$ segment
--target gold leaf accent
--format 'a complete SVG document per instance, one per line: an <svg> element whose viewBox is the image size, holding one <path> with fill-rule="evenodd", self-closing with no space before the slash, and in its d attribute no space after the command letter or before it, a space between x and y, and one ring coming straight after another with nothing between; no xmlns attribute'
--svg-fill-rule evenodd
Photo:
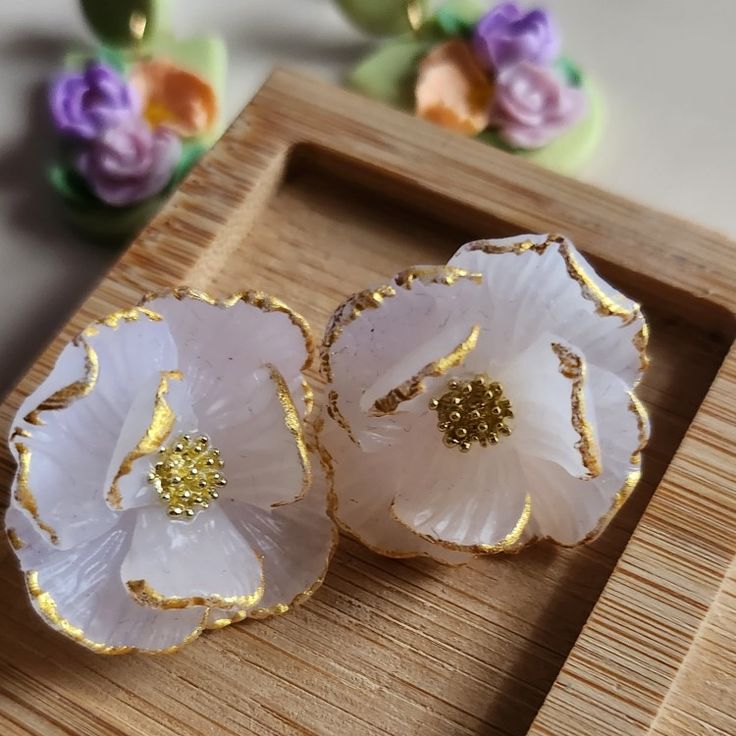
<svg viewBox="0 0 736 736"><path fill-rule="evenodd" d="M629 410L635 414L637 422L638 434L638 442L637 446L631 454L630 461L633 465L639 465L641 462L641 455L648 442L649 436L649 431L648 412L642 403L632 390L628 392L629 402Z"/></svg>
<svg viewBox="0 0 736 736"><path fill-rule="evenodd" d="M23 548L26 545L17 533L15 529L11 528L7 528L6 532L9 542L13 549L17 551Z"/></svg>
<svg viewBox="0 0 736 736"><path fill-rule="evenodd" d="M480 544L464 545L419 532L404 521L395 512L395 499L391 504L389 512L392 518L415 535L431 543L453 551L475 554L495 554L507 551L518 543L531 517L531 496L527 493L521 514L511 531L501 540L494 544Z"/></svg>
<svg viewBox="0 0 736 736"><path fill-rule="evenodd" d="M286 382L281 374L273 364L267 364L270 376L276 387L279 402L283 412L285 426L294 439L303 473L301 492L294 498L272 504L272 506L276 507L291 503L303 497L311 486L312 478L312 470L303 430L298 413L294 404Z"/></svg>
<svg viewBox="0 0 736 736"><path fill-rule="evenodd" d="M469 280L479 284L482 283L483 278L482 274L451 266L416 266L398 273L394 278L395 285L411 291L414 282L419 281L425 285L436 284L451 286L463 280Z"/></svg>
<svg viewBox="0 0 736 736"><path fill-rule="evenodd" d="M41 427L44 423L40 416L43 411L58 411L66 408L76 400L89 394L94 388L99 375L99 361L96 352L84 338L80 336L73 341L73 345L81 345L85 352L85 358L84 377L58 390L44 400L34 409L24 417L24 422ZM16 434L22 434L25 430L17 429ZM30 433L25 432L24 436L29 437Z"/></svg>
<svg viewBox="0 0 736 736"><path fill-rule="evenodd" d="M449 353L443 357L429 363L420 369L417 373L384 396L375 401L370 412L373 416L381 416L393 413L401 403L414 399L425 391L424 379L446 375L449 370L462 364L476 346L480 331L480 325L474 325L466 338L462 341Z"/></svg>
<svg viewBox="0 0 736 736"><path fill-rule="evenodd" d="M52 544L58 544L58 534L53 528L42 520L39 513L36 499L29 485L29 478L31 459L31 450L24 444L19 442L15 444L18 455L18 468L16 481L15 498L16 502L31 515L39 528L47 534Z"/></svg>
<svg viewBox="0 0 736 736"><path fill-rule="evenodd" d="M598 476L602 471L600 452L594 437L593 430L585 416L585 408L584 389L586 370L584 360L568 348L558 343L552 343L552 348L559 360L560 364L559 369L561 374L572 382L571 396L572 408L572 424L580 439L576 444L576 448L580 453L583 465L587 470L586 478L593 478Z"/></svg>
<svg viewBox="0 0 736 736"><path fill-rule="evenodd" d="M348 422L342 414L339 408L339 397L338 392L334 390L330 390L328 394L328 401L326 408L328 415L346 432L353 443L359 445L357 439L353 433L351 428Z"/></svg>
<svg viewBox="0 0 736 736"><path fill-rule="evenodd" d="M81 628L75 626L59 614L55 599L40 587L38 571L30 571L26 573L27 588L39 612L53 628L82 645L98 654L117 655L132 653L153 654L168 654L176 652L199 637L203 630L208 611L205 610L202 619L196 628L183 640L179 644L158 650L143 650L130 646L113 646L90 640Z"/></svg>
<svg viewBox="0 0 736 736"><path fill-rule="evenodd" d="M121 478L131 472L134 462L139 459L155 452L161 447L173 429L176 418L175 413L167 403L165 397L169 390L170 380L183 380L183 374L179 371L162 371L158 387L156 391L151 421L141 438L133 449L124 458L107 493L107 502L113 509L122 509L122 497L118 485Z"/></svg>
<svg viewBox="0 0 736 736"><path fill-rule="evenodd" d="M253 593L246 595L225 597L214 594L187 597L167 596L157 591L143 579L130 581L126 581L125 585L132 596L142 605L149 607L167 610L174 609L182 609L194 606L202 606L214 608L249 608L257 603L262 598L264 591L264 582L263 571L261 566L259 585Z"/></svg>
<svg viewBox="0 0 736 736"><path fill-rule="evenodd" d="M122 309L107 315L87 327L81 334L85 337L91 337L99 334L99 326L105 326L113 329L117 329L121 323L128 323L137 321L144 317L151 321L158 322L163 320L162 316L142 306L138 306L132 308Z"/></svg>
<svg viewBox="0 0 736 736"><path fill-rule="evenodd" d="M491 255L495 255L514 254L519 255L528 251L532 251L540 255L544 253L551 245L562 245L565 241L564 237L558 235L550 234L543 243L536 243L530 240L519 241L514 243L502 244L491 243L489 240L482 240L469 243L466 247L467 252L478 251Z"/></svg>
<svg viewBox="0 0 736 736"><path fill-rule="evenodd" d="M271 296L262 291L247 291L237 292L219 301L203 291L183 286L157 292L148 292L139 303L142 305L160 298L173 297L180 301L187 298L223 308L228 308L241 301L256 307L264 312L279 312L285 314L289 319L301 332L305 342L306 358L301 370L309 368L312 364L315 352L315 345L309 324L305 318L279 299Z"/></svg>

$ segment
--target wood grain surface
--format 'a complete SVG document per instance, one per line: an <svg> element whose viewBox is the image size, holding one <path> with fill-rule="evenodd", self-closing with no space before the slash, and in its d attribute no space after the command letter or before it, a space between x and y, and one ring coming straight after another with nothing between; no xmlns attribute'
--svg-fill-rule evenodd
<svg viewBox="0 0 736 736"><path fill-rule="evenodd" d="M734 336L736 253L733 245L714 234L556 175L292 72L277 72L88 300L2 406L3 431L23 397L45 376L64 342L91 320L136 301L142 292L185 283L221 296L244 287L269 290L303 313L319 334L330 312L349 292L379 283L409 264L444 262L465 240L526 232L560 232L570 236L618 286L642 302L651 326L652 365L639 391L653 418L653 439L645 454L643 483L604 535L592 545L566 551L543 544L515 556L479 559L462 569L378 557L351 540L343 540L325 584L305 606L279 619L241 624L208 634L175 656L96 656L47 629L30 610L13 554L5 545L0 554L4 624L0 629L0 735L46 735L364 734L592 736L734 734L736 666L736 513L734 443L736 436L736 353L729 354ZM15 468L4 450L0 478L7 489Z"/></svg>

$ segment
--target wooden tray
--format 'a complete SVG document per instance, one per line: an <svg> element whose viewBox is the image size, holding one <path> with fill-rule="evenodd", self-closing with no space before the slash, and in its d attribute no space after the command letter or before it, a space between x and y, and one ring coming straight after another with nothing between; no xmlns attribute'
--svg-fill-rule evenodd
<svg viewBox="0 0 736 736"><path fill-rule="evenodd" d="M268 623L243 623L207 636L173 657L102 657L88 652L47 629L30 610L13 556L5 545L0 554L4 618L0 633L0 733L59 735L331 734L518 735L736 734L734 694L736 645L736 503L734 466L736 353L732 352L736 290L736 247L717 235L551 173L295 73L278 71L159 215L118 263L8 399L1 411L4 431L21 400L45 375L63 343L92 319L137 301L141 292L185 283L221 295L247 286L274 292L303 313L319 333L332 309L349 292L375 284L412 263L442 263L465 240L527 232L564 232L589 254L604 275L642 303L650 320L652 365L639 392L652 415L654 431L641 486L603 537L585 549L561 550L543 544L514 557L481 559L458 571L420 561L395 561L378 557L352 541L343 540L324 587L300 610ZM14 468L4 451L1 473L6 488Z"/></svg>

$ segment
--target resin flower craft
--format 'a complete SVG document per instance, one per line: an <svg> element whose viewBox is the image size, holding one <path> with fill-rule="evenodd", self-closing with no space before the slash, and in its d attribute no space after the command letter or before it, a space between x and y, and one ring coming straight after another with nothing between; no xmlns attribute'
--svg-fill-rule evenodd
<svg viewBox="0 0 736 736"><path fill-rule="evenodd" d="M96 50L67 54L63 70L55 75L48 90L51 119L59 140L58 156L49 173L51 184L61 197L70 222L91 235L115 241L130 237L146 223L219 134L226 59L225 47L220 39L204 37L179 41L165 30L164 3L149 3L148 15L142 14L141 3L121 1L112 13L108 3L90 0L82 4L88 21L104 45Z"/></svg>
<svg viewBox="0 0 736 736"><path fill-rule="evenodd" d="M646 366L647 325L638 306L601 280L569 241L562 237L529 235L499 240L476 241L463 246L445 267L417 267L398 274L390 284L354 295L335 312L323 340L321 366L328 388L330 422L322 437L335 465L334 515L342 529L378 552L395 557L425 555L446 562L463 562L473 554L515 550L534 539L548 539L565 546L595 539L633 490L640 476L641 452L648 438L648 418L634 390Z"/></svg>
<svg viewBox="0 0 736 736"><path fill-rule="evenodd" d="M412 30L388 41L358 65L349 76L348 83L363 94L414 112L417 116L461 134L470 136L563 172L572 172L584 161L596 143L599 125L598 102L580 68L561 52L561 33L551 14L542 8L527 9L515 2L502 2L491 7L477 0L449 0L430 16L424 7L412 7Z"/></svg>
<svg viewBox="0 0 736 736"><path fill-rule="evenodd" d="M65 348L47 379L20 407L9 443L18 466L6 519L6 529L24 572L33 606L49 625L95 651L105 653L173 651L209 628L218 628L247 617L260 618L284 612L319 588L336 543L336 533L325 511L330 470L327 457L306 434L305 421L311 410L311 393L301 371L311 363L313 348L306 322L282 303L259 292L245 292L218 303L198 291L176 290L95 323Z"/></svg>

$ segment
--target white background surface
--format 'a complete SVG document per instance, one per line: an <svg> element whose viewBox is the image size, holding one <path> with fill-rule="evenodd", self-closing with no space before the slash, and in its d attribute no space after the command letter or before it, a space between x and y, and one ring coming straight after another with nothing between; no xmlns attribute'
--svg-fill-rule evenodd
<svg viewBox="0 0 736 736"><path fill-rule="evenodd" d="M606 126L600 147L579 178L736 237L736 81L733 40L736 23L736 0L539 0L556 13L565 37L565 51L595 77L606 101ZM0 329L0 391L7 388L104 271L115 255L111 250L88 244L63 229L43 181L47 126L43 83L70 43L89 38L74 0L0 0ZM214 31L223 35L230 51L227 112L232 119L260 85L276 62L310 70L336 81L347 68L370 49L372 43L351 29L329 0L172 0L176 11L174 28L182 36Z"/></svg>

